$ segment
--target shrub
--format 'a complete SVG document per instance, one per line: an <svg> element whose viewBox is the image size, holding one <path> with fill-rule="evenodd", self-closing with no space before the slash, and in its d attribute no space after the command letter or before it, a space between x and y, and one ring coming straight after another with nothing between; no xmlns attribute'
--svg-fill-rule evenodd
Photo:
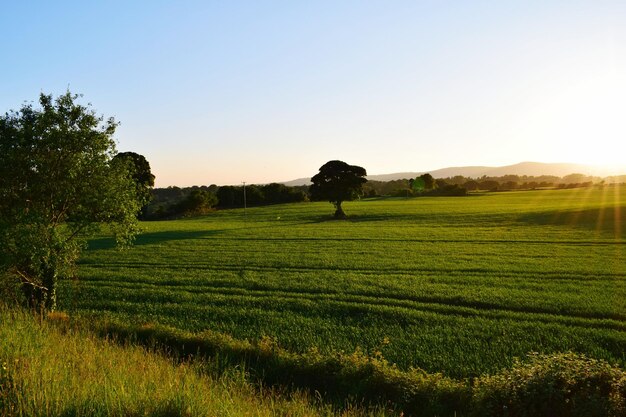
<svg viewBox="0 0 626 417"><path fill-rule="evenodd" d="M11 304L16 305L25 304L26 302L23 291L21 291L21 282L13 276L7 273L0 272L0 300L9 301Z"/></svg>
<svg viewBox="0 0 626 417"><path fill-rule="evenodd" d="M484 376L475 381L473 408L477 416L546 417L564 417L623 416L625 411L624 402L626 391L626 374L618 368L611 366L607 362L572 353L560 353L552 355L530 354L528 362L517 361L513 367L493 376Z"/></svg>

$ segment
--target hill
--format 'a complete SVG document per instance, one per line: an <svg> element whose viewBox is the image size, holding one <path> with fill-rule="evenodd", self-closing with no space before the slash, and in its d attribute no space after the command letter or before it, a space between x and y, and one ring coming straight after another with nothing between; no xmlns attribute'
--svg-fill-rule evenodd
<svg viewBox="0 0 626 417"><path fill-rule="evenodd" d="M478 166L450 167L429 171L403 172L387 174L368 175L368 180L385 181L412 178L428 172L435 178L444 178L458 176L476 178L484 176L489 176L494 177L508 175L520 175L533 176L552 175L561 177L574 173L580 173L588 175L592 175L603 176L612 174L596 166L568 163L550 163L528 162L521 162L521 163L505 166L498 167ZM294 180L282 183L289 186L306 185L310 184L310 178L301 178Z"/></svg>

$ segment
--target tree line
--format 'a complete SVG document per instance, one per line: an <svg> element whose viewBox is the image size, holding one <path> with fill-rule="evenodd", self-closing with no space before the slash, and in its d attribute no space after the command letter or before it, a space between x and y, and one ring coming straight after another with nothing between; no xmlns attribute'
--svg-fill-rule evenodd
<svg viewBox="0 0 626 417"><path fill-rule="evenodd" d="M527 176L509 175L494 177L485 176L477 178L459 176L435 179L429 173L413 178L385 181L369 180L361 184L361 190L357 193L361 198L390 196L396 197L437 196L463 196L475 191L502 191L584 187L603 183L603 179L579 174L571 174L563 177L553 176ZM141 219L151 220L175 218L205 214L214 209L239 208L244 207L244 186L218 186L214 184L205 186L155 188L151 190L151 202L141 211ZM288 186L278 183L271 183L262 185L253 184L245 186L245 203L249 207L316 200L309 186Z"/></svg>
<svg viewBox="0 0 626 417"><path fill-rule="evenodd" d="M491 176L485 176L474 178L462 176L434 179L428 173L414 178L403 179L388 181L381 181L369 180L363 187L363 192L366 197L388 196L407 197L405 196L464 195L468 192L481 191L500 191L529 190L555 188L569 188L584 187L606 183L602 178L580 174L571 174L563 177L553 176L521 176L517 175ZM425 181L424 177L430 177ZM427 186L419 185L423 183Z"/></svg>
<svg viewBox="0 0 626 417"><path fill-rule="evenodd" d="M146 207L143 219L150 220L174 218L205 214L214 208L239 208L245 205L250 207L277 204L309 201L308 186L292 187L277 183L270 184L260 185L253 184L245 186L245 200L244 196L244 186L218 186L214 184L207 186L178 187L156 188L152 190L152 199Z"/></svg>

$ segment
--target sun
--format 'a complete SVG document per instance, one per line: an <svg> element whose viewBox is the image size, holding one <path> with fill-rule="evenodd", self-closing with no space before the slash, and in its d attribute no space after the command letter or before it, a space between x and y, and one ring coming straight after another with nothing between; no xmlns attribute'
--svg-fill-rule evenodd
<svg viewBox="0 0 626 417"><path fill-rule="evenodd" d="M626 137L623 141L611 140L590 140L580 146L572 156L573 162L592 166L603 172L619 174L626 174Z"/></svg>

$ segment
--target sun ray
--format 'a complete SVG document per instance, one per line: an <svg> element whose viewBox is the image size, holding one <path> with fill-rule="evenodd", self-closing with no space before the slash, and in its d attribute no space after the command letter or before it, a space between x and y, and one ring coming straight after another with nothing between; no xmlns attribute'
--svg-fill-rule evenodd
<svg viewBox="0 0 626 417"><path fill-rule="evenodd" d="M607 203L610 186L603 185L601 189L601 195L600 206L595 230L596 234L600 234L603 229L604 223L604 219L606 215L607 209Z"/></svg>
<svg viewBox="0 0 626 417"><path fill-rule="evenodd" d="M621 221L622 223L621 214L622 209L621 198L621 189L624 185L616 185L615 188L614 199L615 203L614 210L614 237L618 240L622 238L622 226Z"/></svg>
<svg viewBox="0 0 626 417"><path fill-rule="evenodd" d="M585 212L586 208L579 203L584 202L588 202L590 196L594 191L594 187L586 187L582 189L577 190L575 194L579 195L578 204L575 210L571 213L571 217L569 219L570 226L579 226L581 222L581 218ZM582 198L580 195L582 193Z"/></svg>

